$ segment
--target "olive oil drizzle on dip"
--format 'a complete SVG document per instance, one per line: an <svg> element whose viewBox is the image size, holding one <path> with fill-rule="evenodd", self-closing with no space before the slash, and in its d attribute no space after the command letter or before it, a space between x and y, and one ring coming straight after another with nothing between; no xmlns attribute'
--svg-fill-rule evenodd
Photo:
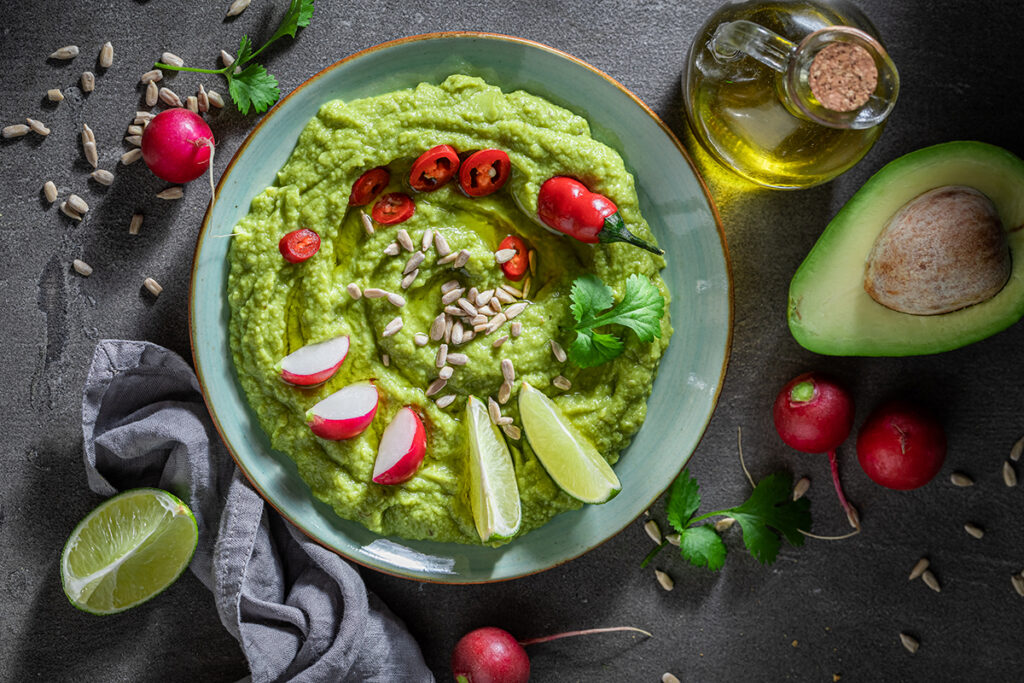
<svg viewBox="0 0 1024 683"><path fill-rule="evenodd" d="M229 256L230 343L239 380L273 447L291 457L315 496L343 516L387 536L480 544L469 503L468 448L463 415L468 395L499 398L503 358L514 366L517 385L501 412L521 426L514 397L522 380L552 396L576 428L613 464L641 425L659 361L670 340L669 293L659 273L665 259L626 244L588 245L547 231L534 221L540 184L554 175L568 175L615 201L625 223L641 240L656 243L640 211L633 180L616 151L592 139L586 120L527 92L505 93L477 78L454 74L439 85L425 85L351 102L331 101L307 125L275 184L254 197L249 214L237 224ZM573 280L589 272L598 275L621 298L627 276L637 273L653 280L667 302L660 338L646 344L629 335L622 356L586 371L552 357L550 340L568 348L575 335L569 295ZM441 286L454 279L480 293L510 285L494 255L507 235L520 235L538 254L527 305L514 320L519 335L510 334L511 319L489 334L482 330L462 345L449 343L449 352L464 355L440 392L428 398L426 389L438 379L438 342L419 343L443 310ZM462 152L491 148L507 151L513 173L502 189L485 197L466 197L453 182L429 193L415 193L405 185L412 162L425 150L445 143ZM304 419L305 410L344 386L372 379L381 396L376 419L362 435L343 441L326 441L313 435ZM404 405L420 414L427 434L426 456L416 475L402 485L387 486L371 483L378 443L385 427ZM581 504L554 485L524 438L508 439L522 502L522 534ZM379 225L368 235L358 208L347 205L353 185L364 171L380 166L391 169L391 183L382 192L409 192L416 204L414 216L399 225ZM292 351L341 335L350 335L351 348L339 371L320 387L300 388L283 383L273 366ZM316 231L322 239L320 251L303 263L289 264L277 249L282 236L301 227ZM399 230L406 230L422 258L415 279L404 272L412 254L404 249L392 255ZM465 251L469 258L444 260L422 237L427 230L441 236L453 255ZM386 297L350 296L348 284L365 291L371 287L399 294L405 303L399 307ZM386 337L383 331L398 316L402 329ZM568 379L568 392L551 384L555 377ZM433 400L452 393L442 408Z"/></svg>

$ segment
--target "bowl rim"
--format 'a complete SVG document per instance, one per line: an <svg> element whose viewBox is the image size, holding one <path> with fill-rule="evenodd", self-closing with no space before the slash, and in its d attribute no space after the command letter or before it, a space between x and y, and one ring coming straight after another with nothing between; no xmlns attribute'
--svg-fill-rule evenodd
<svg viewBox="0 0 1024 683"><path fill-rule="evenodd" d="M460 30L417 34L380 43L353 53L325 67L301 83L269 109L250 131L233 155L217 182L213 198L206 209L196 240L191 267L187 314L190 350L201 394L218 436L240 471L267 504L314 542L346 560L390 576L419 582L449 585L471 585L503 582L531 576L563 565L597 548L618 535L641 515L631 519L600 542L549 566L516 575L478 580L444 580L408 575L369 564L349 555L330 545L309 531L298 521L270 500L245 466L226 437L210 400L197 350L196 331L193 316L193 306L199 259L199 246L208 228L215 202L234 165L264 124L293 96L337 67L366 55L407 43L438 39L469 38L504 41L543 51L571 62L599 76L625 95L643 110L669 138L686 161L700 186L712 215L722 248L727 286L727 326L723 357L718 384L694 448L668 483L643 509L651 507L689 463L706 434L711 419L718 405L731 355L734 323L734 286L730 254L720 214L709 189L692 158L676 135L649 106L616 79L585 61L561 50L533 40L497 33Z"/></svg>

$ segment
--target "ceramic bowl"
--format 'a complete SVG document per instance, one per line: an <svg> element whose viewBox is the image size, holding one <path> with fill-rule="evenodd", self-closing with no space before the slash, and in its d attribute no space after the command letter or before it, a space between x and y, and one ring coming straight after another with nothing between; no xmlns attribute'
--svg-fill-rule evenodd
<svg viewBox="0 0 1024 683"><path fill-rule="evenodd" d="M371 48L336 63L310 78L268 112L240 147L218 183L216 203L206 217L195 250L190 297L190 332L195 366L210 413L238 466L272 506L316 541L359 564L402 577L439 582L472 583L508 579L542 571L581 555L619 532L654 502L687 462L707 426L723 382L731 338L732 302L727 248L716 211L704 185L676 137L639 99L604 73L560 51L523 39L480 33L445 33L411 37ZM610 502L558 515L548 524L500 548L385 538L339 516L314 498L287 455L272 449L237 380L228 343L227 256L230 240L223 238L246 213L253 197L270 185L292 151L301 130L325 102L337 98L352 100L428 82L437 83L456 71L479 76L507 91L522 89L545 98L588 119L594 137L617 149L636 178L642 211L667 254L668 266L663 274L672 293L671 312L674 335L661 364L650 398L647 420L615 467L624 490Z"/></svg>

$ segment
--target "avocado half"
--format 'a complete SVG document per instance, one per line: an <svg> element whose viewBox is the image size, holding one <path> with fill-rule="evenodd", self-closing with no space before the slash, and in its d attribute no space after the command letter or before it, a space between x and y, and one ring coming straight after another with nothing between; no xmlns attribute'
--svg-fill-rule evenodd
<svg viewBox="0 0 1024 683"><path fill-rule="evenodd" d="M983 339L1010 326L1024 314L1024 161L1000 147L973 141L956 141L924 148L898 158L882 168L862 186L831 221L793 277L790 287L787 316L791 333L800 345L819 354L843 356L901 356L930 354L951 350ZM1007 235L1012 267L1007 283L988 300L951 312L934 315L914 315L893 310L876 302L863 287L868 257L880 232L903 205L929 190L950 185L972 187L987 196L995 206Z"/></svg>

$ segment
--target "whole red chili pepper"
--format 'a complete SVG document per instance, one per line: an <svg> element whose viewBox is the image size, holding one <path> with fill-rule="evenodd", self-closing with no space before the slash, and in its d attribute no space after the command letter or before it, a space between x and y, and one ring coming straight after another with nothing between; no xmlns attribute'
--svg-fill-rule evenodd
<svg viewBox="0 0 1024 683"><path fill-rule="evenodd" d="M545 181L541 186L538 197L538 216L545 225L585 243L612 242L618 241L628 243L662 256L664 251L638 238L627 229L618 212L617 206L605 196L589 191L587 187L571 177L556 176Z"/></svg>

